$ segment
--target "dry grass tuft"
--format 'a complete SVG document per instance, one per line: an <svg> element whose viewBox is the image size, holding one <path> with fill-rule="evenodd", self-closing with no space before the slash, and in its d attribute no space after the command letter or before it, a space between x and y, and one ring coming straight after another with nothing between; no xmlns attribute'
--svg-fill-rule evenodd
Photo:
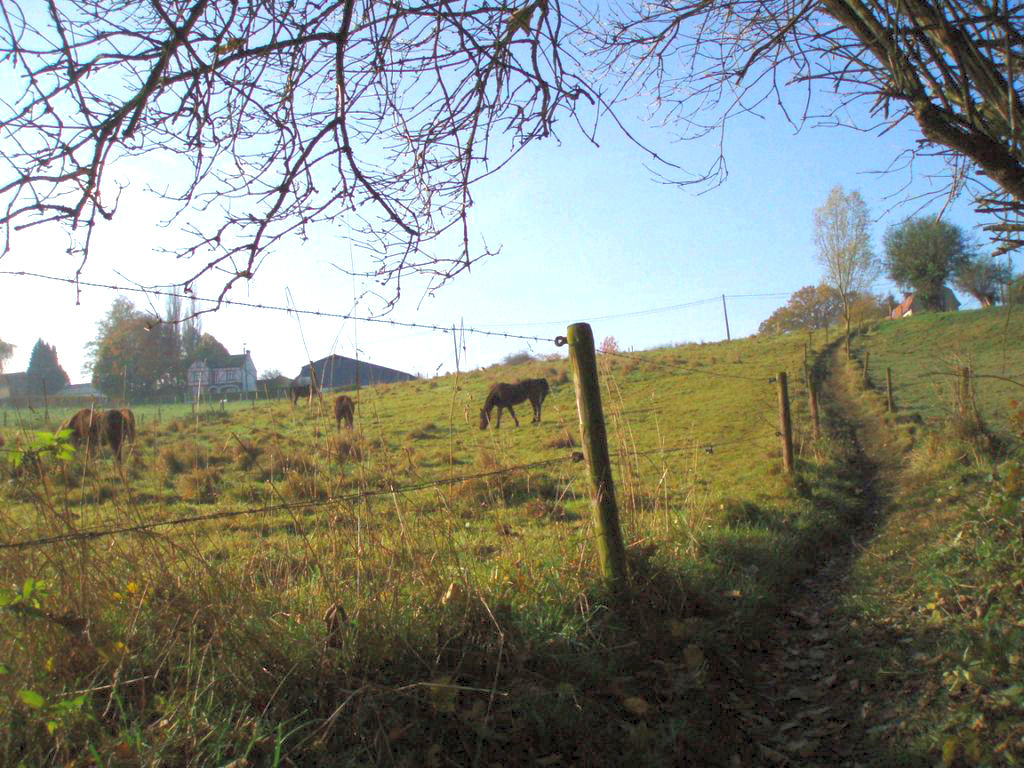
<svg viewBox="0 0 1024 768"><path fill-rule="evenodd" d="M349 433L331 437L328 444L330 454L337 463L343 464L349 461L362 461L367 453L367 447L364 439L360 433Z"/></svg>
<svg viewBox="0 0 1024 768"><path fill-rule="evenodd" d="M565 434L552 437L543 445L548 448L561 449L573 448L577 445L572 435L567 432Z"/></svg>
<svg viewBox="0 0 1024 768"><path fill-rule="evenodd" d="M250 441L239 441L235 443L233 451L234 455L234 463L237 468L247 472L257 464L259 458L263 451L261 446Z"/></svg>
<svg viewBox="0 0 1024 768"><path fill-rule="evenodd" d="M178 494L183 500L201 503L211 503L217 499L221 479L219 471L209 468L196 468L178 477L175 484Z"/></svg>

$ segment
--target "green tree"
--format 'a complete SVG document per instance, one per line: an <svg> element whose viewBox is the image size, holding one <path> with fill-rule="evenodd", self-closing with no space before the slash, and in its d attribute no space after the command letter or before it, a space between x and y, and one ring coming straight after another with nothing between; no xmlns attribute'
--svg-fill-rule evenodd
<svg viewBox="0 0 1024 768"><path fill-rule="evenodd" d="M99 323L96 339L88 345L93 385L109 396L131 398L150 396L175 384L176 370L180 362L176 352L175 338L168 325L157 316L137 310L132 302L120 296L114 302L106 317Z"/></svg>
<svg viewBox="0 0 1024 768"><path fill-rule="evenodd" d="M840 185L831 190L825 203L814 211L814 238L817 249L817 258L825 271L824 282L839 295L846 328L846 350L849 355L851 317L851 299L855 293L867 291L877 278L880 268L870 244L868 208L857 190L846 194Z"/></svg>
<svg viewBox="0 0 1024 768"><path fill-rule="evenodd" d="M1010 265L1000 263L990 256L975 254L963 260L956 268L953 275L953 284L959 290L972 296L984 307L991 306L998 302L1004 289L1012 278L1012 269Z"/></svg>
<svg viewBox="0 0 1024 768"><path fill-rule="evenodd" d="M916 217L889 228L884 235L885 266L889 276L900 287L915 294L915 308L920 301L923 309L937 310L942 308L943 289L950 276L972 257L969 244L961 228L951 223L930 217Z"/></svg>
<svg viewBox="0 0 1024 768"><path fill-rule="evenodd" d="M28 391L33 394L56 394L70 383L70 379L59 363L55 347L50 345L39 339L34 346L31 354L27 373Z"/></svg>
<svg viewBox="0 0 1024 768"><path fill-rule="evenodd" d="M2 373L7 360L9 360L13 353L15 345L7 343L0 339L0 373Z"/></svg>
<svg viewBox="0 0 1024 768"><path fill-rule="evenodd" d="M842 301L838 293L826 284L822 283L816 286L806 286L793 293L785 305L779 308L760 324L758 331L762 335L801 331L812 331L825 328L841 316L842 308Z"/></svg>
<svg viewBox="0 0 1024 768"><path fill-rule="evenodd" d="M207 362L210 366L215 367L222 365L230 356L229 350L209 333L201 333L194 344L191 352L186 358L186 367L196 361L202 360Z"/></svg>

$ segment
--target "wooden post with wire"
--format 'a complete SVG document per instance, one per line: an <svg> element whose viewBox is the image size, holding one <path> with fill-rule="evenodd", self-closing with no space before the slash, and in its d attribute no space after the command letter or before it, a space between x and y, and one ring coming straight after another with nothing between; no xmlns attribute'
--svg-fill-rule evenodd
<svg viewBox="0 0 1024 768"><path fill-rule="evenodd" d="M892 388L892 378L891 367L886 367L886 388L887 410L890 414L895 411Z"/></svg>
<svg viewBox="0 0 1024 768"><path fill-rule="evenodd" d="M820 428L818 404L816 385L812 377L808 377L808 390L809 408L811 416L813 433L813 437L816 441L820 439Z"/></svg>
<svg viewBox="0 0 1024 768"><path fill-rule="evenodd" d="M624 543L617 508L597 371L593 331L588 323L576 323L568 327L566 342L569 348L569 358L573 374L584 456L588 467L592 488L598 552L603 575L613 587L620 590L626 586L627 572Z"/></svg>
<svg viewBox="0 0 1024 768"><path fill-rule="evenodd" d="M783 466L787 475L792 475L794 470L792 432L788 391L787 373L783 372L778 373L780 430L782 442Z"/></svg>

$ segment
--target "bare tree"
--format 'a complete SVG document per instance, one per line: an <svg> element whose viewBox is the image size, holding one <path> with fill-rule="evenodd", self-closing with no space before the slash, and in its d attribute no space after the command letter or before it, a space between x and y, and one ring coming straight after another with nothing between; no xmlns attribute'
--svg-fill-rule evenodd
<svg viewBox="0 0 1024 768"><path fill-rule="evenodd" d="M21 90L0 104L0 223L10 230L57 222L66 226L84 263L95 226L116 216L126 160L172 155L188 162L191 173L150 191L170 204L184 239L167 247L178 255L198 257L186 286L207 272L222 275L225 289L255 274L265 256L297 240L337 233L340 224L375 258L365 272L400 294L403 276L421 272L436 286L467 268L487 251L471 249L468 220L474 183L499 169L532 141L552 135L558 118L593 125L621 100L640 95L650 99L657 117L693 137L721 131L734 115L779 104L791 122L845 122L862 105L870 117L853 125L863 130L915 120L924 140L907 153L938 153L950 161L949 195L969 187L1004 250L1024 245L1024 148L1021 141L1020 71L1024 68L1024 6L1003 1L853 0L625 0L598 19L587 4L564 5L558 0L522 0L522 4L435 0L413 3L360 0L218 2L211 0L8 0L0 5L0 77ZM624 79L618 89L599 94L592 52ZM694 178L671 178L676 182L724 179L726 168L723 156ZM461 240L461 248L442 256L430 244L447 232Z"/></svg>
<svg viewBox="0 0 1024 768"><path fill-rule="evenodd" d="M867 207L857 190L846 194L840 185L831 190L825 204L814 211L814 238L817 249L817 259L826 272L824 282L839 294L846 328L846 352L850 354L851 310L851 298L855 293L867 291L878 277L881 265L871 249Z"/></svg>
<svg viewBox="0 0 1024 768"><path fill-rule="evenodd" d="M350 225L353 237L375 256L368 273L400 294L402 277L412 272L429 274L432 288L463 270L484 253L471 251L468 224L472 184L498 169L532 140L550 135L558 115L573 115L578 99L593 100L587 85L562 67L572 53L558 0L529 0L522 6L443 0L410 3L345 0L299 3L283 0L236 3L201 0L7 0L0 11L0 77L21 87L14 99L0 102L3 169L0 173L0 222L10 231L59 221L74 234L73 245L85 261L96 224L115 217L125 180L113 174L127 160L165 152L187 159L192 171L151 192L176 206L174 219L188 236L172 252L199 258L186 286L205 273L221 273L224 295L237 280L249 279L274 247ZM424 246L451 229L461 238L462 250L445 256L427 253Z"/></svg>
<svg viewBox="0 0 1024 768"><path fill-rule="evenodd" d="M1021 78L1024 62L1024 5L1003 0L876 0L692 0L641 2L624 3L597 35L608 66L626 79L633 93L648 95L659 118L682 128L684 138L723 132L732 116L779 106L795 126L806 122L847 123L860 130L886 130L906 120L914 120L923 138L918 147L907 147L908 162L920 151L945 156L950 168L947 193L954 196L968 186L980 210L996 217L989 228L1002 251L1024 246L1024 145L1022 141ZM693 181L719 181L727 174L723 155Z"/></svg>

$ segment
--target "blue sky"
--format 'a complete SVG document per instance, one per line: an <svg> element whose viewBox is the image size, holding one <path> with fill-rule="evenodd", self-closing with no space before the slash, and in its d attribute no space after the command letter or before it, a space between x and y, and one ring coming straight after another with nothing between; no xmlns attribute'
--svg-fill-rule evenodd
<svg viewBox="0 0 1024 768"><path fill-rule="evenodd" d="M896 205L902 198L934 190L925 174L942 166L920 162L913 173L878 174L918 137L909 124L880 137L838 128L805 128L797 134L777 113L766 119L748 115L730 124L724 141L730 174L725 184L699 194L698 188L677 188L653 182L642 153L607 124L597 148L564 125L561 138L530 146L507 168L474 190L473 242L503 249L429 297L413 281L390 319L483 328L552 338L569 322L676 305L725 294L787 293L821 280L812 239L812 214L835 184L860 190L876 220L873 239L879 252L884 228L919 210L913 205ZM336 352L385 365L426 375L455 369L452 336L334 319L303 318L240 308L225 308L203 318L204 327L235 353L248 348L260 373L276 368L293 377L305 360ZM85 348L117 294L86 287L77 306L72 286L1 275L0 338L18 347L6 370L24 370L37 337L56 346L60 361L74 381L84 381ZM147 160L146 166L129 169L134 183L123 199L121 215L99 233L82 279L99 282L154 284L187 277L194 267L155 252L169 234L156 226L160 212L141 188L178 169L172 161L157 167ZM265 262L253 282L232 292L234 299L284 305L288 288L296 306L346 314L364 286L331 265L361 262L358 250L351 253L343 224L331 235L280 250ZM595 337L614 336L623 348L725 338L720 302L673 311L593 321ZM63 232L32 229L15 235L12 252L0 260L0 270L26 270L71 276L78 263L66 254ZM542 355L556 351L551 342L526 342L467 335L460 368L485 366L523 348ZM701 169L717 149L717 140L671 144L666 133L649 130L643 136L686 168ZM729 314L733 337L748 335L786 298L730 299ZM979 222L965 199L946 211L947 219L969 229ZM198 285L198 295L214 295L219 285L209 280ZM356 314L371 314L377 307L367 301L356 306ZM881 293L894 289L883 280L875 288ZM456 243L438 244L455 252Z"/></svg>

